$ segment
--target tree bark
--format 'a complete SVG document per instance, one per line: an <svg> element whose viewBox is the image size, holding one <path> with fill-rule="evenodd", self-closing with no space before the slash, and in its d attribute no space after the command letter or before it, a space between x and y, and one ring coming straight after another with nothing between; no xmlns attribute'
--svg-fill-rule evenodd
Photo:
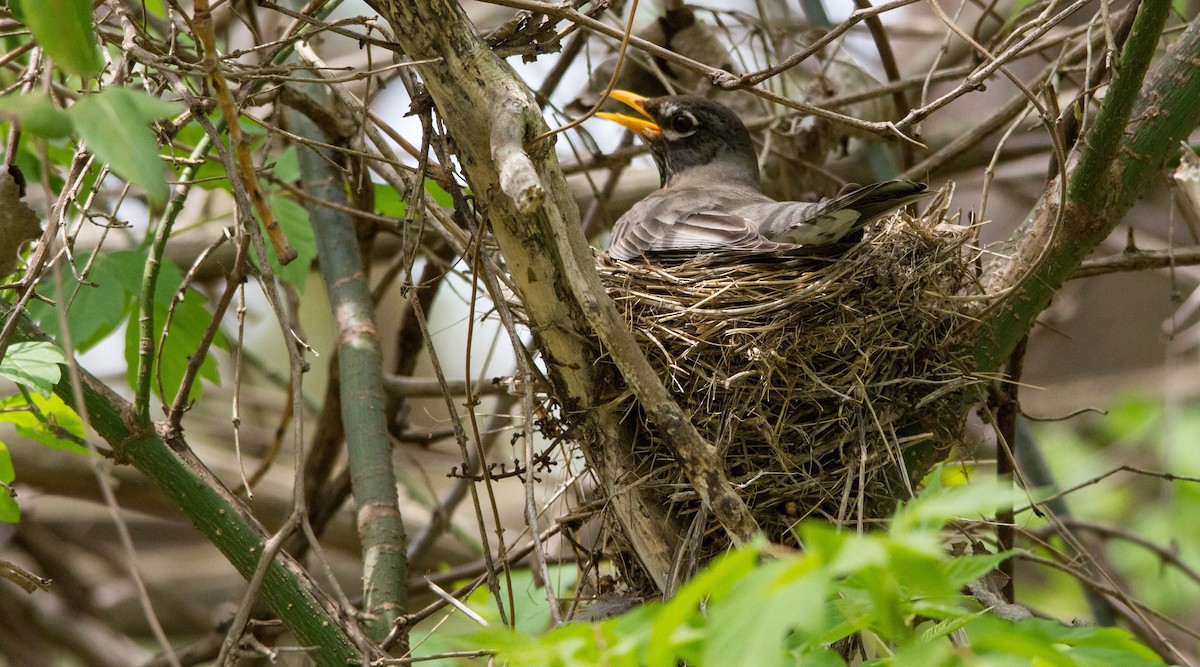
<svg viewBox="0 0 1200 667"><path fill-rule="evenodd" d="M310 203L307 207L312 225L336 334L339 389L350 476L356 508L356 523L363 549L363 607L368 635L378 641L383 639L406 610L407 588L406 534L400 510L387 423L382 373L383 359L371 291L364 272L353 220L346 213ZM331 166L331 158L304 144L297 147L301 176L308 189L321 200L342 202L345 198L345 184L339 172ZM288 119L300 136L313 137L321 135L314 124L300 112L288 110ZM323 96L325 90L312 90L314 95Z"/></svg>
<svg viewBox="0 0 1200 667"><path fill-rule="evenodd" d="M1170 10L1170 2L1149 0L1140 4L1133 29L1120 58L1120 65L1092 126L1079 147L1078 158L1069 165L1065 197L1061 178L1047 188L1033 214L1015 233L1010 258L988 277L985 291L999 296L989 307L973 353L981 371L994 371L1008 357L1056 292L1094 249L1114 230L1135 201L1178 154L1180 145L1200 122L1200 20L1194 20L1143 82Z"/></svg>

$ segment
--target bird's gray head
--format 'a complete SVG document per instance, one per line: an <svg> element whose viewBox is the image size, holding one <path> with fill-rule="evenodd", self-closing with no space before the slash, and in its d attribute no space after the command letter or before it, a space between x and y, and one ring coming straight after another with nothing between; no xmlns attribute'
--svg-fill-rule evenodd
<svg viewBox="0 0 1200 667"><path fill-rule="evenodd" d="M622 114L598 113L600 117L620 123L638 134L649 147L658 167L662 185L666 185L689 171L702 169L719 182L743 182L759 187L759 171L753 143L746 127L731 109L717 102L696 96L667 96L647 98L623 91L613 91L611 97L629 105L640 113L642 118Z"/></svg>

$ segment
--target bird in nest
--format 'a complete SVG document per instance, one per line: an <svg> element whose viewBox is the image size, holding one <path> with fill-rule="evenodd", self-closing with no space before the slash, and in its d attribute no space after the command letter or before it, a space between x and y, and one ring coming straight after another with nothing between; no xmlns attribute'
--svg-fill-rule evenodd
<svg viewBox="0 0 1200 667"><path fill-rule="evenodd" d="M899 208L931 194L925 184L897 179L861 187L847 187L836 197L815 202L775 201L761 192L757 157L748 129L730 108L708 99L692 96L665 96L649 98L618 89L609 96L633 108L639 116L601 112L597 116L614 121L633 131L647 144L660 172L661 188L635 204L614 225L610 241L609 256L625 262L639 257L673 259L689 258L703 251L775 252L830 244Z"/></svg>

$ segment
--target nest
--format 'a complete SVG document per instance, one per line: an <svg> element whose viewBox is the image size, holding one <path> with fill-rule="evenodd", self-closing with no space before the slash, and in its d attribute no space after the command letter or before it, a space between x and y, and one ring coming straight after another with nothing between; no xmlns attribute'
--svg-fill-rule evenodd
<svg viewBox="0 0 1200 667"><path fill-rule="evenodd" d="M966 228L944 224L929 226L902 213L876 224L864 243L801 256L778 256L747 262L745 256L707 255L672 267L601 260L599 268L602 281L657 371L704 438L717 447L731 480L770 539L789 544L797 521L816 515L840 523L886 516L934 461L943 458L961 421L961 411L949 408L975 380L961 352L961 336L970 329L963 298L975 285L973 266L962 250L970 235ZM702 507L668 444L658 440L651 426L640 422L634 452L639 468L634 475L696 541L688 547L701 563L727 546L723 529ZM631 402L630 419L643 420L640 411ZM923 458L909 456L919 442ZM950 416L949 425L929 416Z"/></svg>

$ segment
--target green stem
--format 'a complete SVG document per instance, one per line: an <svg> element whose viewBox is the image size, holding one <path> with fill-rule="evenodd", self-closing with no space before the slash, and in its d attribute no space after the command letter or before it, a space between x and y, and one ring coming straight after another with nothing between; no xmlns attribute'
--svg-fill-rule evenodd
<svg viewBox="0 0 1200 667"><path fill-rule="evenodd" d="M145 424L150 423L149 410L151 386L155 365L155 295L166 243L191 188L191 182L198 165L213 147L210 135L204 134L189 156L189 161L183 170L160 219L144 270L139 297L139 346L133 406L133 411L139 422Z"/></svg>
<svg viewBox="0 0 1200 667"><path fill-rule="evenodd" d="M312 225L336 331L342 418L345 428L349 470L356 506L357 522L363 553L364 610L367 616L367 634L382 641L405 610L407 589L406 535L400 510L387 426L382 374L383 361L370 288L366 281L352 218L340 211L306 202ZM339 173L330 166L329 158L302 144L296 144L304 187L317 199L345 204L345 190ZM320 138L321 134L314 124L298 112L288 111L288 120L297 135ZM323 89L308 91L327 99Z"/></svg>
<svg viewBox="0 0 1200 667"><path fill-rule="evenodd" d="M1096 191L1098 182L1107 185L1113 180L1111 173L1128 126L1133 108L1139 99L1145 77L1158 46L1159 39L1170 11L1170 2L1166 0L1145 0L1139 7L1129 36L1118 62L1114 65L1115 73L1091 129L1084 137L1079 162L1069 175L1067 193L1068 203L1102 214L1108 201L1115 193ZM1101 223L1097 227L1106 227Z"/></svg>
<svg viewBox="0 0 1200 667"><path fill-rule="evenodd" d="M130 463L156 485L221 552L244 578L252 577L268 534L248 511L193 454L181 435L165 441L153 427L135 418L131 405L91 374L81 370L79 378L91 427L112 447L118 461ZM303 646L311 648L310 658L323 667L340 667L360 661L361 656L344 628L337 610L298 562L282 553L269 566L262 589L262 597ZM14 341L50 340L22 315L14 333ZM64 376L54 391L78 412L69 376ZM0 318L12 314L11 306L0 303Z"/></svg>

